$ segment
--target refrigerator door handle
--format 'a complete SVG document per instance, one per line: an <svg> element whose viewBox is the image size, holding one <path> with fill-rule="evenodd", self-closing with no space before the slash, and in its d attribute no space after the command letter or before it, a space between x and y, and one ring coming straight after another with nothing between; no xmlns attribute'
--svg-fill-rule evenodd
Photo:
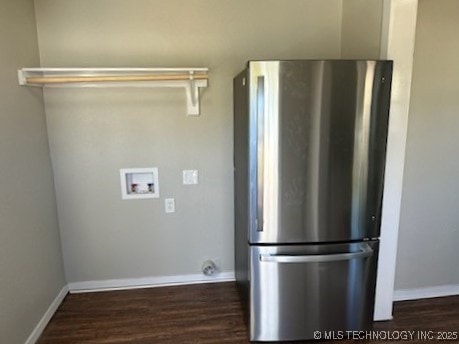
<svg viewBox="0 0 459 344"><path fill-rule="evenodd" d="M263 231L263 221L264 216L263 211L264 185L264 117L265 89L265 80L264 76L259 76L257 79L257 94L256 98L257 106L257 183L256 181L257 189L257 231Z"/></svg>
<svg viewBox="0 0 459 344"><path fill-rule="evenodd" d="M345 253L331 254L309 255L291 255L279 254L281 255L260 254L259 258L261 262L289 263L300 263L323 262L330 262L347 260L359 258L364 258L369 257L373 255L373 250L368 244L364 244L358 252Z"/></svg>

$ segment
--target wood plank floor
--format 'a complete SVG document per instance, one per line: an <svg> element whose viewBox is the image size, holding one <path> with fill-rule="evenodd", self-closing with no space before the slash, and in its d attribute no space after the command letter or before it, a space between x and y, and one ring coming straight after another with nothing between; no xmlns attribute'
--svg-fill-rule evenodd
<svg viewBox="0 0 459 344"><path fill-rule="evenodd" d="M248 343L248 337L239 300L234 283L218 283L197 285L77 294L68 294L37 343L43 344L100 343L214 343ZM395 304L393 321L375 323L375 330L388 331L392 333L397 330L428 330L435 331L440 330L459 331L459 296L415 301L399 302ZM409 343L425 343L427 342L414 340ZM389 343L385 341L372 341L372 343ZM355 343L349 340L337 343ZM370 342L361 339L361 343ZM459 343L459 340L447 342ZM321 344L329 342L321 340Z"/></svg>

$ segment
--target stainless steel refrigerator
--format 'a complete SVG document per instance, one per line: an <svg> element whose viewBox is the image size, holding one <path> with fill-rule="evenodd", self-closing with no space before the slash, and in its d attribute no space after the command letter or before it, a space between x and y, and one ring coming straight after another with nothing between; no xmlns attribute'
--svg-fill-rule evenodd
<svg viewBox="0 0 459 344"><path fill-rule="evenodd" d="M249 61L247 66L234 80L234 157L235 179L235 260L237 285L245 307L251 341L277 341L314 339L314 331L340 331L369 329L372 325L379 240L392 68L392 61L336 60L297 60L293 61Z"/></svg>

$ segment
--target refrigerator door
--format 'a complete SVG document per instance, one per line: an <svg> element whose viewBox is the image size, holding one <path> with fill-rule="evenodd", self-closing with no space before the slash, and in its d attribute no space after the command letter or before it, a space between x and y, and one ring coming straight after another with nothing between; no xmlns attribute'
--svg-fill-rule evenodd
<svg viewBox="0 0 459 344"><path fill-rule="evenodd" d="M309 61L271 61L249 62L249 189L250 243L292 243L348 241L379 236L390 92L392 61L349 61L345 60Z"/></svg>
<svg viewBox="0 0 459 344"><path fill-rule="evenodd" d="M282 341L314 339L314 332L365 330L371 329L373 316L378 241L368 241L359 243L298 246L294 245L284 246L250 246L251 283L250 296L250 340L255 341Z"/></svg>

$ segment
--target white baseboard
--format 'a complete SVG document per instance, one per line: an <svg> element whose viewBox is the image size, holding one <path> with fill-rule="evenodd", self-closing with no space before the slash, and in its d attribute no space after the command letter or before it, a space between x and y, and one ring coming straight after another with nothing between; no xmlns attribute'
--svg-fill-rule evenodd
<svg viewBox="0 0 459 344"><path fill-rule="evenodd" d="M56 311L62 302L69 291L68 285L65 285L53 301L28 338L24 344L35 344L38 339Z"/></svg>
<svg viewBox="0 0 459 344"><path fill-rule="evenodd" d="M164 276L150 277L127 279L98 280L94 281L72 282L68 284L70 293L96 292L103 291L121 290L158 287L191 284L212 283L234 281L235 279L234 271L229 271L227 272L221 272L209 277L202 274L190 274L186 275Z"/></svg>
<svg viewBox="0 0 459 344"><path fill-rule="evenodd" d="M421 288L409 289L402 289L394 291L394 301L416 300L417 299L431 298L449 296L459 295L459 285L443 285L441 286L425 287Z"/></svg>

